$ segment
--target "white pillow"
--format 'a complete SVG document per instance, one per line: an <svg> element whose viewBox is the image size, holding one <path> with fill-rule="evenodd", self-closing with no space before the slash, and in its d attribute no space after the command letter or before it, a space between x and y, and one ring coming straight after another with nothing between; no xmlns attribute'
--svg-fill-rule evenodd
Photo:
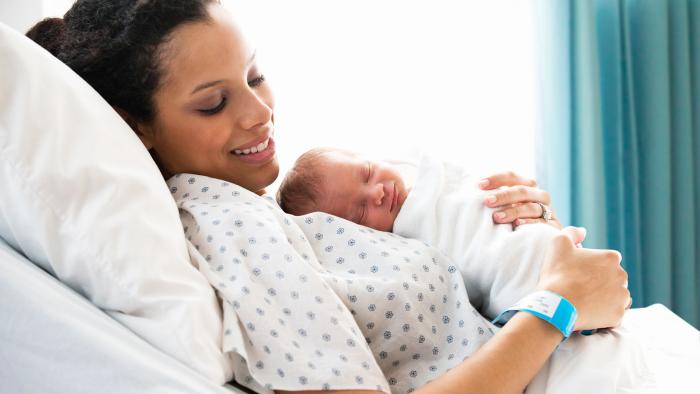
<svg viewBox="0 0 700 394"><path fill-rule="evenodd" d="M47 270L155 346L218 383L222 383L230 378L228 359L221 352L221 312L212 288L190 261L176 206L155 164L140 141L112 108L86 83L66 66L30 40L0 23L0 236L38 265Z"/></svg>

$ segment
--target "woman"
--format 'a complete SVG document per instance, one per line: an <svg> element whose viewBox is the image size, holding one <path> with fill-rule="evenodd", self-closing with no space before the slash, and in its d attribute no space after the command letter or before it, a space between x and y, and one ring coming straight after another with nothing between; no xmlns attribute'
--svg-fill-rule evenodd
<svg viewBox="0 0 700 394"><path fill-rule="evenodd" d="M276 179L279 169L274 138L274 103L270 89L255 62L255 53L245 40L233 18L215 1L176 0L144 1L83 0L77 2L62 20L48 20L37 25L28 34L84 78L119 112L149 150L166 178L179 173L196 174L231 182L259 195ZM508 393L521 392L562 339L562 334L550 324L531 314L518 313L486 345L439 377L419 388L418 392L471 392ZM620 255L613 251L599 251L576 248L585 236L580 230L568 228L552 242L538 288L560 294L578 309L575 330L617 326L630 299L626 286L626 274L619 265ZM503 207L504 217L494 216L498 223L528 223L537 221L542 214L539 203L549 204L549 196L529 182L510 173L489 177L484 186L491 189L510 186L495 193L490 205ZM337 392L376 392L358 384L363 390L343 390ZM324 387L308 387L311 393Z"/></svg>

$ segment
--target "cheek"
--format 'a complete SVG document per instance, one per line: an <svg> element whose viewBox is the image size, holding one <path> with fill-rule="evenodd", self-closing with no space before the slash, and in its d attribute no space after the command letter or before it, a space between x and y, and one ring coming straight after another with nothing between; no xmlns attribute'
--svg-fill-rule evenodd
<svg viewBox="0 0 700 394"><path fill-rule="evenodd" d="M179 130L175 133L164 136L169 139L165 142L170 149L168 149L171 154L176 154L183 159L187 157L193 158L198 161L210 157L214 151L219 150L221 145L216 135L209 135L209 133L205 133L193 128L185 130Z"/></svg>
<svg viewBox="0 0 700 394"><path fill-rule="evenodd" d="M190 116L183 120L179 125L174 126L179 128L179 136L180 142L185 144L186 148L191 149L196 149L202 151L207 151L220 150L227 142L230 135L228 131L231 126L224 113L217 116L209 117L203 117L195 115Z"/></svg>
<svg viewBox="0 0 700 394"><path fill-rule="evenodd" d="M384 210L378 209L372 209L369 214L368 226L381 231L390 231L393 227L393 218L390 213Z"/></svg>

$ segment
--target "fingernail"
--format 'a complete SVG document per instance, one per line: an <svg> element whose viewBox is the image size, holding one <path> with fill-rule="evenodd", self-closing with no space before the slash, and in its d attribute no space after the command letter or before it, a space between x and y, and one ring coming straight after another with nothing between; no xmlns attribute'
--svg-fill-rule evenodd
<svg viewBox="0 0 700 394"><path fill-rule="evenodd" d="M489 179L482 179L478 184L480 188L484 188L488 186L490 183Z"/></svg>
<svg viewBox="0 0 700 394"><path fill-rule="evenodd" d="M488 196L483 200L487 203L490 204L495 203L497 199L495 195L494 196L493 194Z"/></svg>
<svg viewBox="0 0 700 394"><path fill-rule="evenodd" d="M498 220L504 219L506 216L507 215L503 212L498 212L494 214L494 217Z"/></svg>

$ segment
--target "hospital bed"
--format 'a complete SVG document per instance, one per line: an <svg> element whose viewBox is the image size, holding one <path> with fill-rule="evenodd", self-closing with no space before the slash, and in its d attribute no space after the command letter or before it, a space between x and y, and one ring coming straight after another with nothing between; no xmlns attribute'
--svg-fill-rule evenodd
<svg viewBox="0 0 700 394"><path fill-rule="evenodd" d="M149 344L75 292L32 263L0 239L0 393L156 393L203 393L220 394L243 393L248 391L230 385L218 386Z"/></svg>
<svg viewBox="0 0 700 394"><path fill-rule="evenodd" d="M111 317L80 294L36 265L0 238L0 393L213 393L245 393L246 389L231 384L218 385L182 363L192 359L189 353L179 361L157 348ZM129 205L136 197L129 195L124 205L117 205L112 212L108 211L115 197L105 198L100 188L118 184L149 195L143 185L157 185L163 180L151 161L152 175L144 174L146 168L139 165L134 156L115 167L97 166L102 172L91 172L93 151L100 147L100 134L121 157L130 146L115 143L116 138L133 138L131 150L144 148L130 132L119 134L126 126L122 121L110 128L103 124L117 116L105 102L100 113L95 116L95 91L87 97L76 95L77 85L54 86L53 92L46 86L56 81L63 81L70 76L69 70L28 42L0 24L0 62L12 64L19 54L27 56L28 62L15 64L16 76L0 73L10 82L23 77L26 86L32 87L31 95L24 89L18 89L18 97L26 101L24 112L8 110L8 118L21 117L22 122L6 123L10 125L38 125L38 114L54 114L53 118L44 116L43 123L35 128L36 138L25 129L14 130L15 144L26 138L29 142L21 147L41 145L36 141L51 141L49 137L72 144L53 144L34 156L29 154L17 160L28 165L22 168L28 171L41 164L50 170L43 174L30 173L44 183L32 183L46 188L41 196L56 204L66 199L55 197L71 191L71 185L81 191L75 200L83 203L80 210L63 209L74 216L61 217L64 227L73 230L81 224L85 234L98 233L106 215L115 223L121 223L114 218L126 216L128 206L135 212L120 222L133 224L129 231L141 228L131 222L142 215L143 207L157 207L161 201L155 197L155 205ZM700 334L666 309L655 314L665 318L652 320L637 319L636 327L650 339L648 346L674 341L674 346L650 353L655 369L669 388L679 369L685 369L681 376L693 380L700 368ZM37 206L27 203L35 194L23 194L15 177L14 183L8 181L0 182L0 192L15 188L14 199L3 200L0 211L15 218L13 229L23 237L27 249L43 256L45 266L52 264L47 253L47 245L53 248L51 256L72 257L84 253L88 245L81 239L73 240L57 229L55 223L42 216ZM151 221L144 221L147 229L172 228L173 239L184 238L179 224L157 226L165 216L147 209ZM83 171L74 172L87 177L83 179L67 177L56 179L47 156L54 153L55 164L72 169L85 167ZM98 245L127 245L126 251L141 251L131 241L140 241L122 235L120 244L115 233L103 231L108 240ZM693 384L681 383L680 388L661 392L688 393L698 392ZM87 271L91 266L93 254L85 253L83 264L76 265L78 272ZM157 272L156 278L181 266L174 263ZM108 280L92 288L95 294L114 282ZM174 204L166 188L160 191L164 201ZM84 163L76 163L80 147L84 147ZM77 260L69 258L56 266L69 266ZM565 380L572 385L568 370L560 369ZM19 101L7 100L4 107L12 109ZM92 212L94 216L86 222L80 212ZM90 188L96 197L88 201L84 198ZM74 242L60 253L66 238ZM35 65L42 59L47 63L47 69ZM114 254L108 254L103 264L112 262ZM74 285L89 285L93 283L74 281ZM592 356L601 357L605 353L589 352ZM150 160L144 149L141 160ZM179 305L183 297L172 295ZM551 380L542 380L543 385L548 386ZM181 327L181 321L169 327ZM666 335L669 331L684 335ZM7 97L0 94L0 104ZM70 122L70 115L80 121ZM50 111L62 107L64 112ZM7 158L8 149L0 159ZM92 123L86 120L91 113ZM77 128L84 132L77 136ZM15 215L20 210L25 216ZM0 68L6 74L8 67ZM177 220L175 205L173 217ZM70 167L64 163L71 159ZM30 78L25 74L34 71ZM58 146L67 152L57 151ZM3 57L3 50L10 54ZM136 179L132 183L130 173ZM36 157L43 159L37 164ZM147 256L158 257L160 253Z"/></svg>

